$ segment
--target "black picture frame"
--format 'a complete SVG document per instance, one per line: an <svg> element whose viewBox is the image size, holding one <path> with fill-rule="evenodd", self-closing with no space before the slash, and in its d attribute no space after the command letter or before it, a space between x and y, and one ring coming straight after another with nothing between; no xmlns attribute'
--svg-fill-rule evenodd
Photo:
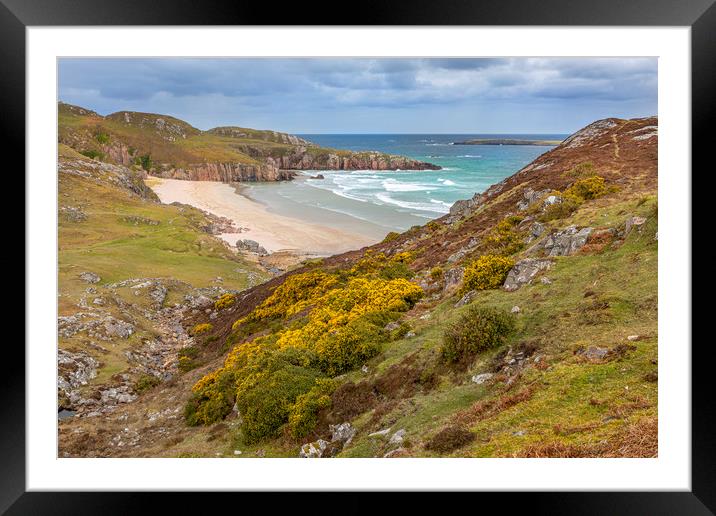
<svg viewBox="0 0 716 516"><path fill-rule="evenodd" d="M338 4L304 3L250 3L206 0L197 3L190 0L116 1L92 0L0 0L0 120L5 149L23 149L25 134L25 28L31 26L142 25L342 25L335 20L349 21L351 25L430 25L669 26L691 26L692 114L692 166L711 164L704 174L714 169L707 153L715 147L713 98L716 87L716 0L545 0L530 2L521 0L469 1L364 1L349 14ZM482 507L490 499L513 507L524 505L535 514L716 514L716 467L713 388L707 378L712 366L710 341L692 347L692 488L691 492L480 493ZM4 413L0 431L0 514L128 514L150 508L151 493L27 493L25 486L25 356L20 346L6 342L3 359L15 365L0 373L0 397ZM226 503L228 494L208 493L203 495L171 493L172 500L183 508L180 512L208 513L211 505ZM341 508L341 512L365 512L375 505L370 496L351 494L352 500L332 501L332 495L323 495L311 509ZM24 170L24 155L19 151L16 170ZM413 503L422 504L423 496L411 495ZM295 495L279 495L274 501L286 497L289 504ZM691 346L691 341L672 345ZM687 177L692 171L677 171ZM698 264L692 257L692 271Z"/></svg>

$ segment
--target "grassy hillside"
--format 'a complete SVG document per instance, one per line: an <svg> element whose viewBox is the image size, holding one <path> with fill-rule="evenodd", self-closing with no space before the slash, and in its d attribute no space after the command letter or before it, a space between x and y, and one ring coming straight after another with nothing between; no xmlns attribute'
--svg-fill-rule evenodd
<svg viewBox="0 0 716 516"><path fill-rule="evenodd" d="M245 171L231 176L235 180L256 180L256 171L260 180L289 179L290 175L275 173L279 169L301 169L320 168L349 169L381 167L386 168L440 168L403 157L373 152L352 152L320 147L297 136L279 132L238 127L218 127L204 132L183 121L167 115L122 111L105 116L77 106L58 103L58 125L59 141L91 159L141 168L153 174L184 177L187 172L211 164L215 166L229 164ZM207 179L205 171L195 172L195 179ZM212 180L227 180L213 172Z"/></svg>
<svg viewBox="0 0 716 516"><path fill-rule="evenodd" d="M401 234L392 234L374 247L317 261L241 293L218 298L214 318L203 312L187 314L185 328L211 327L196 338L195 365L170 384L152 390L101 424L80 420L62 427L61 448L70 455L127 456L262 456L417 457L440 456L503 457L652 457L657 451L657 307L658 208L657 203L657 119L607 119L588 126L511 177L469 200L457 202L450 214ZM120 435L125 427L146 436L133 447L109 448L103 434ZM182 408L148 427L140 415L174 405L179 398Z"/></svg>
<svg viewBox="0 0 716 516"><path fill-rule="evenodd" d="M98 376L82 389L89 391L106 382L115 374L129 372L135 381L137 374L131 371L125 352L142 348L144 341L160 336L154 317L159 310L184 301L184 296L206 289L210 296L225 290L238 291L263 281L268 275L253 263L245 262L217 238L206 232L209 222L203 213L191 207L162 205L144 184L142 173L117 166L97 163L60 144L58 235L58 316L71 317L83 314L81 321L102 321L109 317L135 325L135 332L127 338L101 334L99 330L85 328L60 337L60 348L87 353L102 363ZM142 284L147 279L167 296L157 303L150 295L150 289L120 284L129 280L133 286ZM97 276L97 282L88 282L82 275L89 272Z"/></svg>

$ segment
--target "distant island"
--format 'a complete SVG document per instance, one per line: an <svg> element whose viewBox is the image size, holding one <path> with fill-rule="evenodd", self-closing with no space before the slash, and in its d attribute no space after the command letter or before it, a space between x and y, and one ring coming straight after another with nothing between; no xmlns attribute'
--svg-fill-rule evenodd
<svg viewBox="0 0 716 516"><path fill-rule="evenodd" d="M563 140L541 140L519 139L504 139L499 138L495 139L475 139L453 142L453 145L523 145L546 146L555 146L560 144Z"/></svg>

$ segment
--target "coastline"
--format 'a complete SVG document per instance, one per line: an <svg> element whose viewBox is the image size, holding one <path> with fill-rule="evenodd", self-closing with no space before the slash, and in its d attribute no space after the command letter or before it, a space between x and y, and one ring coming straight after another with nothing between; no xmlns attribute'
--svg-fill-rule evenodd
<svg viewBox="0 0 716 516"><path fill-rule="evenodd" d="M209 181L194 181L149 177L145 182L157 195L162 203L169 204L176 202L190 205L215 215L228 218L238 227L243 228L242 233L224 233L217 236L233 247L238 239L248 239L255 240L269 252L305 256L330 256L376 243L376 238L357 232L348 231L328 225L286 216L269 211L265 205L252 199L243 192L243 185Z"/></svg>

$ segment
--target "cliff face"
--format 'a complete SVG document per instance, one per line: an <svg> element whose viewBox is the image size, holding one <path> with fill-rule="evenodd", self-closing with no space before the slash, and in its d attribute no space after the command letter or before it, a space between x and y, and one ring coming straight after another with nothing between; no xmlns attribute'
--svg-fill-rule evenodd
<svg viewBox="0 0 716 516"><path fill-rule="evenodd" d="M373 152L354 152L323 148L297 136L280 132L236 127L221 127L202 131L181 120L165 115L124 111L104 116L83 108L59 103L59 141L90 158L129 167L140 167L151 174L169 178L220 181L275 181L292 179L294 170L439 170L438 166L404 157Z"/></svg>
<svg viewBox="0 0 716 516"><path fill-rule="evenodd" d="M243 182L279 181L292 179L294 174L288 170L283 170L269 164L265 165L249 165L237 163L207 163L177 168L163 168L153 171L154 175L167 178L200 181Z"/></svg>
<svg viewBox="0 0 716 516"><path fill-rule="evenodd" d="M266 162L281 169L306 170L394 170L398 169L405 170L439 170L441 167L432 164L411 159L403 156L389 155L374 152L338 154L329 151L317 152L307 152L305 148L299 148L290 155L274 157L268 155Z"/></svg>

